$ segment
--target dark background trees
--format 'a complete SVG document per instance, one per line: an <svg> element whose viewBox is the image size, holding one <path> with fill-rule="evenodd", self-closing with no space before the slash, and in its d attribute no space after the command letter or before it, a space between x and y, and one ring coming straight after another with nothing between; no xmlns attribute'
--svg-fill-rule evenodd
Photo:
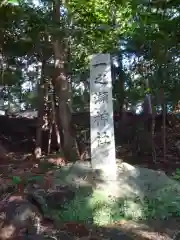
<svg viewBox="0 0 180 240"><path fill-rule="evenodd" d="M43 151L57 150L63 153L67 159L79 158L82 153L82 136L85 127L89 128L89 56L94 53L103 52L111 52L112 60L112 73L114 104L116 127L115 133L117 145L124 142L130 144L130 150L138 148L140 152L155 152L156 145L152 144L155 140L156 126L163 127L161 134L163 146L163 156L165 160L167 153L167 136L166 126L170 127L174 117L167 115L167 113L178 111L179 93L180 86L179 81L180 62L179 53L180 45L179 40L180 18L178 1L171 1L167 2L161 1L144 2L134 1L74 1L37 1L10 2L2 1L0 9L1 31L0 44L1 72L0 76L1 92L1 109L9 115L16 112L21 112L26 110L37 111L37 120L35 124L37 128L35 149L36 157L40 157L45 133L46 137L46 143ZM142 143L145 139L149 139L150 149L145 150ZM135 147L131 144L135 139ZM156 155L152 154L155 162ZM34 136L34 132L27 130ZM56 147L50 147L53 143Z"/></svg>

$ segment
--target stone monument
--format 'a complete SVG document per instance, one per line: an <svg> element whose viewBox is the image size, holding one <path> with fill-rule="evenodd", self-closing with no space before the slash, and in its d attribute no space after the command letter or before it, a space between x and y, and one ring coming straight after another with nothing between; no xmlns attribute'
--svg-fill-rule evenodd
<svg viewBox="0 0 180 240"><path fill-rule="evenodd" d="M91 135L91 160L92 168L101 170L105 178L109 180L116 180L116 176L117 170L115 152L114 126L113 115L112 89L111 66L111 61L110 54L97 54L92 56L91 60L90 71L90 113Z"/></svg>

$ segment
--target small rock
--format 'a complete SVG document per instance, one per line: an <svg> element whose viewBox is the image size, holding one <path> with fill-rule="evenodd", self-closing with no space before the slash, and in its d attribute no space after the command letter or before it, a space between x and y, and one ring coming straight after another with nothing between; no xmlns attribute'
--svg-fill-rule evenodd
<svg viewBox="0 0 180 240"><path fill-rule="evenodd" d="M11 196L5 205L0 209L0 213L4 213L3 217L1 218L0 239L13 239L13 237L17 236L21 230L27 231L32 233L36 233L40 227L39 225L40 221L41 223L42 217L37 208L21 196Z"/></svg>
<svg viewBox="0 0 180 240"><path fill-rule="evenodd" d="M31 203L35 205L39 210L42 215L44 215L44 214L47 210L48 207L46 199L46 193L43 189L39 189L31 193L29 193L26 195L26 199Z"/></svg>
<svg viewBox="0 0 180 240"><path fill-rule="evenodd" d="M64 203L65 203L73 199L75 195L75 194L71 189L66 186L63 187L59 186L58 189L58 191L53 191L49 193L48 194L46 197L47 204L49 207L56 208L63 207Z"/></svg>

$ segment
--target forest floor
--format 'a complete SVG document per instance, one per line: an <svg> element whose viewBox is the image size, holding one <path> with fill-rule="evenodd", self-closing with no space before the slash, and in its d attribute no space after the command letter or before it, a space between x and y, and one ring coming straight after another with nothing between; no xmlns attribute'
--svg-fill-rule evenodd
<svg viewBox="0 0 180 240"><path fill-rule="evenodd" d="M117 221L112 224L108 224L102 227L95 226L91 224L83 224L77 221L67 222L58 226L59 230L64 231L73 235L73 239L80 239L78 238L94 240L99 239L110 239L114 240L119 239L126 240L135 239L139 240L143 239L148 240L169 240L173 239L174 234L180 231L180 218L177 216L171 216L164 220L150 218L150 219L142 221L129 220L122 217L122 220ZM62 158L57 156L53 156L46 158L46 162L40 163L34 162L32 155L26 155L14 153L9 153L9 161L5 160L0 163L0 174L1 185L11 184L13 176L18 176L22 179L27 178L34 176L43 176L44 180L41 185L41 188L45 189L46 192L50 187L53 175L53 171L55 171L63 165L65 164ZM46 228L52 229L52 224L46 224ZM56 239L66 239L60 236ZM164 172L164 167L161 169L158 167L159 170L163 170ZM166 169L166 173L170 170Z"/></svg>

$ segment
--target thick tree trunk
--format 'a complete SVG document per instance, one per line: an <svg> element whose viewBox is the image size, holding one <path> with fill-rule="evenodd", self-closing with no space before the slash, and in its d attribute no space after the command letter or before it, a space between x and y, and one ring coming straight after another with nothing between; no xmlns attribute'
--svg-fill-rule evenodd
<svg viewBox="0 0 180 240"><path fill-rule="evenodd" d="M65 157L69 160L71 160L75 152L75 150L73 153L74 146L74 142L75 142L72 135L71 126L71 112L68 103L70 97L69 90L69 84L65 67L65 63L67 62L68 48L67 43L65 38L64 36L60 39L55 37L53 40L54 53L55 59L55 63L54 76L52 81L58 101L59 115L60 125L63 135L63 149ZM57 0L56 0L53 7L54 13L54 18L55 22L60 22L60 10L61 2Z"/></svg>

